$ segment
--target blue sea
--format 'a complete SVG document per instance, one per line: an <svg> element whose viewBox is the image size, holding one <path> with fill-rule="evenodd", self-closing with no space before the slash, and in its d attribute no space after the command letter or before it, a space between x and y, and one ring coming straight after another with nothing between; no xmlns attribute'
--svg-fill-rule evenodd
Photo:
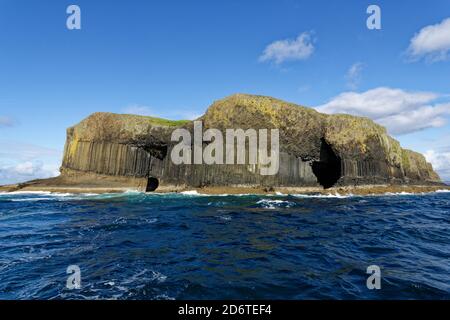
<svg viewBox="0 0 450 320"><path fill-rule="evenodd" d="M390 194L373 196L307 195L233 195L208 196L189 192L182 194L148 194L131 192L122 194L83 194L20 193L0 194L0 299L450 299L450 192L440 192L425 194ZM367 266L378 265L381 271L381 290L369 290L366 285ZM70 264L79 266L81 273L81 289L66 288L67 268Z"/></svg>

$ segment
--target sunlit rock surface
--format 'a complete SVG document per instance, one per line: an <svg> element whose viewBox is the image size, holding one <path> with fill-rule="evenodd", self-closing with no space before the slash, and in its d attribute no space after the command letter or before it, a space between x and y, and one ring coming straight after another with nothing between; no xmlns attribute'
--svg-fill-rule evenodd
<svg viewBox="0 0 450 320"><path fill-rule="evenodd" d="M401 148L400 144L386 133L386 129L367 118L344 115L326 115L311 109L269 97L237 94L213 103L199 120L203 121L203 129L216 128L223 132L227 129L280 129L280 167L278 173L272 176L261 176L257 166L245 165L174 165L170 158L170 151L176 143L170 141L172 131L177 128L185 128L193 132L193 121L174 121L142 116L105 113L95 113L67 130L67 137L60 177L43 183L51 184L93 186L122 186L144 190L151 190L164 185L200 187L215 186L236 186L293 187L314 186L323 187L380 184L431 184L440 183L440 178L421 154Z"/></svg>

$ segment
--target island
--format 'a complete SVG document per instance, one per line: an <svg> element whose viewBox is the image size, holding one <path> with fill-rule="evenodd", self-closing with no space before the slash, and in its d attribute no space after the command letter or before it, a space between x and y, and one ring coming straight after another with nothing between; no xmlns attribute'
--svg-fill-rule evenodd
<svg viewBox="0 0 450 320"><path fill-rule="evenodd" d="M279 169L275 175L260 175L255 164L175 164L169 156L178 142L172 140L172 132L179 127L194 132L194 121L174 121L147 116L107 113L94 113L73 127L68 128L62 163L59 177L31 181L15 185L1 187L0 191L104 192L120 192L131 190L150 192L178 192L190 190L199 190L204 193L267 193L338 192L362 194L396 191L427 192L446 187L422 154L401 147L400 143L389 135L384 127L367 118L343 114L323 114L313 109L270 97L244 94L236 94L214 102L197 121L201 121L204 130L212 128L224 131L229 128L242 129L279 129Z"/></svg>

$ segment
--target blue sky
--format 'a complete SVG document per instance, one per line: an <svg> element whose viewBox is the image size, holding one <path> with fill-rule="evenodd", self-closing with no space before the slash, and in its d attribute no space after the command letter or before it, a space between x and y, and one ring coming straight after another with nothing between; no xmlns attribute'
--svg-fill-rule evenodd
<svg viewBox="0 0 450 320"><path fill-rule="evenodd" d="M330 112L345 112L368 116L381 123L406 147L424 153L446 180L450 180L450 128L448 121L450 114L450 37L450 6L448 0L418 1L405 0L379 1L348 0L344 1L240 1L236 0L218 1L50 1L0 0L0 184L20 181L56 174L65 141L65 130L93 112L104 111L123 113L131 111L174 119L191 118L201 115L213 101L237 92L267 95ZM76 3L81 9L81 30L67 30L66 25L66 7ZM376 3L381 9L382 30L368 30L366 7Z"/></svg>

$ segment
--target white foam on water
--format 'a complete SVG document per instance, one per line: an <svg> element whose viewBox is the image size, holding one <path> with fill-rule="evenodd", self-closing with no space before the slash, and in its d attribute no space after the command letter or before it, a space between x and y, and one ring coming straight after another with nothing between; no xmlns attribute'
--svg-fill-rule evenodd
<svg viewBox="0 0 450 320"><path fill-rule="evenodd" d="M229 196L229 194L208 194L200 193L196 190L190 190L188 191L183 191L179 193L170 193L168 194L173 194L177 195L178 194L190 196L197 196L208 197L221 196L219 197L225 196Z"/></svg>
<svg viewBox="0 0 450 320"><path fill-rule="evenodd" d="M256 203L267 209L274 209L282 207L287 208L291 207L295 205L293 202L281 200L263 199L260 200Z"/></svg>
<svg viewBox="0 0 450 320"><path fill-rule="evenodd" d="M1 195L49 195L52 193L48 191L13 191L11 192L2 192Z"/></svg>
<svg viewBox="0 0 450 320"><path fill-rule="evenodd" d="M94 196L98 194L90 194L64 193L45 191L14 191L12 192L4 192L0 193L0 196L19 196L17 195L24 196L45 196L47 197L37 198L12 199L12 201L17 201L24 200L22 201L44 200L55 200L55 198L66 198L78 196ZM52 197L53 198L48 198L48 197Z"/></svg>
<svg viewBox="0 0 450 320"><path fill-rule="evenodd" d="M340 193L337 193L333 194L292 194L292 196L300 198L338 198L340 199L353 197L356 196L352 194L342 195L338 194Z"/></svg>
<svg viewBox="0 0 450 320"><path fill-rule="evenodd" d="M130 277L126 279L121 281L120 285L126 287L124 288L131 287L132 287L137 284L143 285L147 282L151 281L155 281L159 283L166 281L167 277L167 276L157 271L150 270L146 269L141 270L141 271L134 274Z"/></svg>
<svg viewBox="0 0 450 320"><path fill-rule="evenodd" d="M30 202L43 201L56 200L53 198L44 197L42 198L32 198L16 199L11 199L11 201L16 202Z"/></svg>
<svg viewBox="0 0 450 320"><path fill-rule="evenodd" d="M186 195L201 195L195 190L191 190L189 191L185 191L181 192L181 194Z"/></svg>
<svg viewBox="0 0 450 320"><path fill-rule="evenodd" d="M49 195L53 196L54 197L69 197L74 196L77 194L71 193L50 193Z"/></svg>
<svg viewBox="0 0 450 320"><path fill-rule="evenodd" d="M173 297L171 297L165 294L161 294L159 295L158 295L154 298L157 300L177 300Z"/></svg>
<svg viewBox="0 0 450 320"><path fill-rule="evenodd" d="M384 195L389 196L401 196L418 195L423 195L427 193L412 193L401 191L403 192L394 193L390 192L384 193Z"/></svg>
<svg viewBox="0 0 450 320"><path fill-rule="evenodd" d="M129 189L124 192L122 193L127 194L145 194L145 192L143 192L133 189Z"/></svg>
<svg viewBox="0 0 450 320"><path fill-rule="evenodd" d="M450 190L448 189L444 189L435 191L437 193L450 193Z"/></svg>

